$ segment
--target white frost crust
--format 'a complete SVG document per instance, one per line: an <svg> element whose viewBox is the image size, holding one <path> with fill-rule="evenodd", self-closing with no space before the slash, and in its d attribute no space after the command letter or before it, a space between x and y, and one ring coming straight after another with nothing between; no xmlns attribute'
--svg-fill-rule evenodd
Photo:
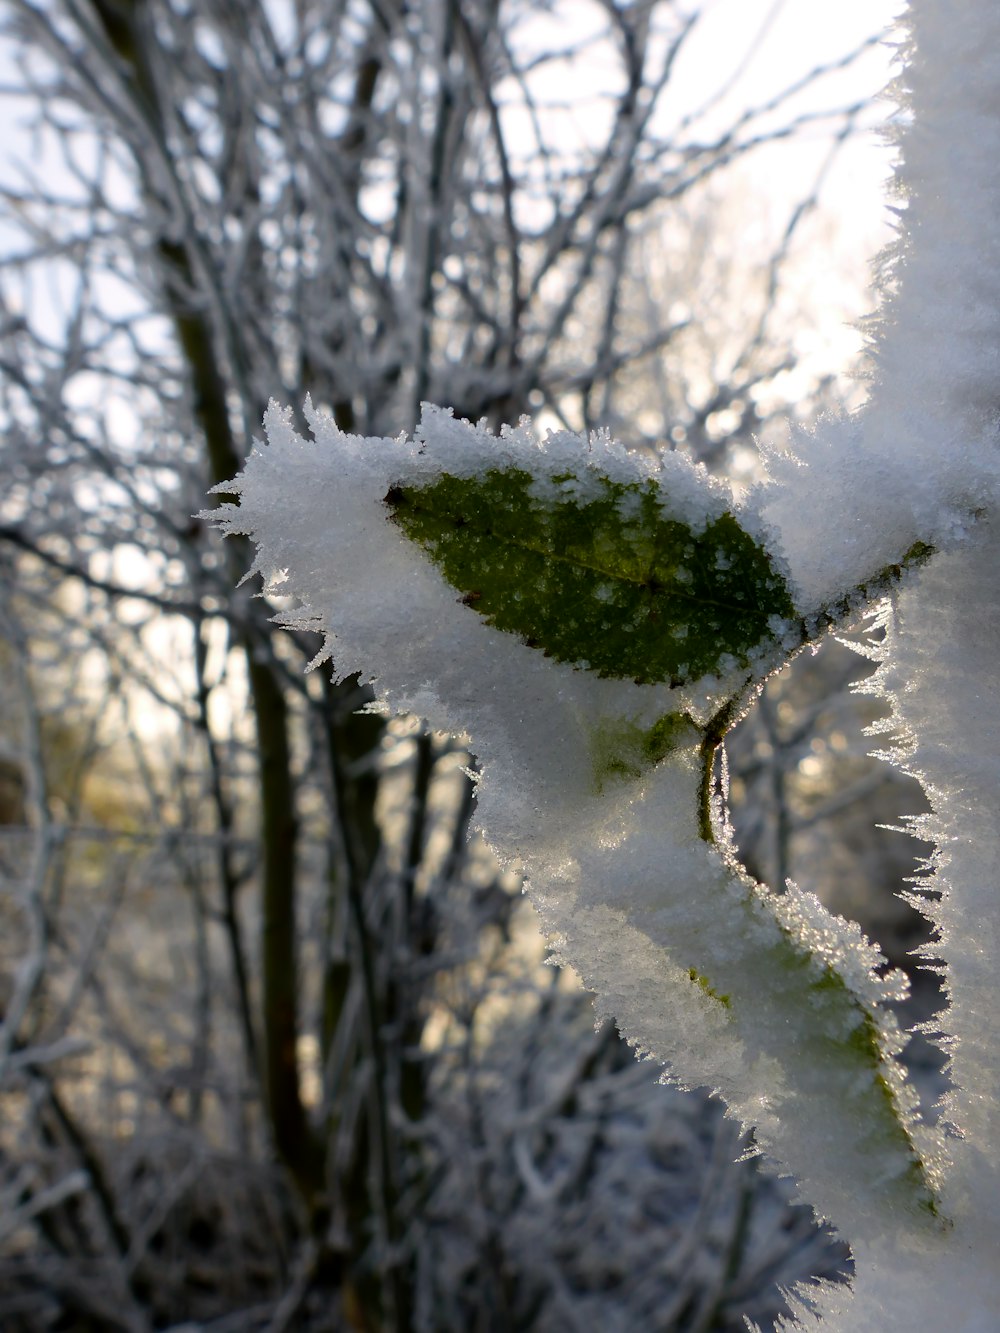
<svg viewBox="0 0 1000 1333"><path fill-rule="evenodd" d="M875 1242L851 1242L856 1267L853 1290L842 1286L805 1287L802 1300L794 1293L790 1302L796 1320L779 1320L778 1331L813 1330L817 1333L996 1333L1000 1294L1000 1280L996 1260L996 1232L970 1217L964 1217L944 1236L919 1236L909 1233L887 1233Z"/></svg>
<svg viewBox="0 0 1000 1333"><path fill-rule="evenodd" d="M1000 1309L1000 1063L1000 882L1000 580L1000 439L1000 7L991 0L911 0L903 98L913 114L900 138L903 161L896 176L904 201L899 238L886 259L883 303L875 329L874 376L869 402L855 422L825 423L800 451L811 465L765 508L778 528L804 594L822 601L866 574L863 563L897 559L912 541L930 542L942 552L899 593L873 689L891 701L897 731L891 757L924 785L933 813L914 822L914 833L937 844L930 872L918 886L914 901L936 925L940 940L926 951L936 966L944 962L951 1004L946 1020L955 1086L940 1109L951 1136L942 1207L954 1226L928 1241L893 1231L854 1244L857 1272L854 1294L833 1289L820 1299L823 1333L874 1333L947 1329L955 1333L995 1333ZM807 498L812 532L795 531L795 491ZM810 555L810 544L839 553L833 569ZM800 1312L801 1327L815 1327L814 1319ZM836 521L822 525L825 503Z"/></svg>
<svg viewBox="0 0 1000 1333"><path fill-rule="evenodd" d="M880 278L882 297L877 318L869 325L873 371L868 402L855 418L822 420L813 434L799 430L792 443L802 466L782 457L770 462L776 484L764 500L764 516L780 533L804 612L828 604L899 558L918 540L946 550L960 543L973 528L977 512L994 509L1000 492L1000 227L1000 120L996 100L1000 81L1000 6L990 0L912 0L908 21L913 36L902 48L908 65L897 91L912 117L899 137L903 160L895 176L902 202L897 239L882 259Z"/></svg>
<svg viewBox="0 0 1000 1333"><path fill-rule="evenodd" d="M944 1113L963 1141L954 1150L951 1206L958 1217L966 1211L989 1222L990 1234L1000 1234L1000 1005L997 982L1000 969L1000 683L997 660L1000 643L1000 519L991 519L960 549L937 558L899 598L896 622L886 645L887 659L872 684L890 700L902 732L895 750L897 763L922 781L933 812L913 822L916 834L937 844L931 872L920 884L942 896L920 904L937 928L939 939L927 952L945 962L952 1006L947 1019L956 1089L945 1100Z"/></svg>

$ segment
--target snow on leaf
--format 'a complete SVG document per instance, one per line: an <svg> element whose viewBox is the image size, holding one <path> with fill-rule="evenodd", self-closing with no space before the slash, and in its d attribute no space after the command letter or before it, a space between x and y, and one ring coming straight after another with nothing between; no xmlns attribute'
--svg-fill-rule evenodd
<svg viewBox="0 0 1000 1333"><path fill-rule="evenodd" d="M628 483L597 474L562 473L542 488L522 467L493 468L478 477L441 476L421 483L393 485L384 499L401 529L424 549L467 604L496 628L516 635L560 662L586 665L600 676L676 686L722 671L730 658L747 668L754 649L773 640L773 625L796 614L786 586L765 548L726 510L700 527L670 513L670 501L653 478Z"/></svg>
<svg viewBox="0 0 1000 1333"><path fill-rule="evenodd" d="M660 762L677 750L699 746L702 736L701 730L687 712L671 712L660 717L651 727L643 728L632 722L618 721L614 726L600 720L592 730L590 739L596 789L599 794L612 779L635 780L649 767Z"/></svg>

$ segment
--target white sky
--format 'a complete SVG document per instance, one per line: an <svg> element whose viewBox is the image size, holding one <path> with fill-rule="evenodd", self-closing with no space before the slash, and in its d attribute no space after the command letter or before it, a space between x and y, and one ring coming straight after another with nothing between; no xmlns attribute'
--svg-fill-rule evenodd
<svg viewBox="0 0 1000 1333"><path fill-rule="evenodd" d="M891 23L901 7L901 0L709 0L672 77L667 105L685 109L709 99L741 69L732 93L718 104L712 115L712 122L722 128L745 106L765 103L781 89L795 83L815 67L836 62ZM781 110L779 116L787 117L789 106L803 110L862 102L877 96L892 75L891 49L883 43L869 50L848 68L833 74ZM838 189L856 197L830 198L829 205L849 214L861 203L866 212L880 210L881 183L888 169L889 155L872 133L859 134L849 154L850 170ZM797 165L809 151L804 154L794 145L784 144L782 168L767 185L780 188L782 174L794 181ZM891 107L882 100L863 114L860 124L875 127ZM763 32L752 59L741 67L757 33Z"/></svg>
<svg viewBox="0 0 1000 1333"><path fill-rule="evenodd" d="M665 139L710 143L731 128L745 110L778 102L773 112L754 122L753 134L781 129L797 116L813 117L809 126L743 157L718 185L727 210L723 226L739 228L737 245L749 271L769 260L796 204L811 195L841 120L815 116L861 105L853 132L823 176L818 206L797 233L794 259L783 275L784 286L795 280L790 302L808 314L801 373L781 391L793 399L807 395L816 377L848 366L862 345L854 324L870 310L869 262L891 238L885 192L893 155L877 132L894 107L879 96L893 73L891 47L873 43L845 68L832 70L793 96L783 95L819 67L834 66L891 26L903 0L678 0L659 9L660 27L671 29L677 12L699 13L659 101L656 124ZM600 145L606 136L612 100L621 91L621 57L609 46L592 45L570 60L545 65L532 86L544 112L550 144ZM597 0L559 0L531 19L526 46L556 50L608 29L607 12ZM510 146L529 161L535 149L530 125L509 111Z"/></svg>
<svg viewBox="0 0 1000 1333"><path fill-rule="evenodd" d="M894 108L890 100L879 96L894 73L892 47L879 42L844 69L828 75L779 109L778 116L868 102L849 141L841 147L820 189L820 206L805 232L801 277L815 321L799 343L804 388L809 368L837 370L847 366L861 349L861 338L854 323L871 308L868 280L871 260L890 239L886 186L892 164L892 152L879 130ZM710 0L674 75L670 91L678 107L691 104L700 92L703 101L739 73L729 96L713 109L713 119L723 127L747 105L761 105L817 67L835 63L891 24L902 8L902 0ZM791 205L808 193L828 151L829 123L761 151L747 162L747 182L780 227ZM744 65L746 53L762 31L753 58Z"/></svg>

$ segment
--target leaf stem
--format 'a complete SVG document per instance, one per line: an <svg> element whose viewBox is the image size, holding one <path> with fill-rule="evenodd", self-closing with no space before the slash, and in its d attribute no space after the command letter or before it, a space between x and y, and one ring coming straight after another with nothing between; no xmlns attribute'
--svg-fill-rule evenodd
<svg viewBox="0 0 1000 1333"><path fill-rule="evenodd" d="M900 582L906 572L927 562L935 553L935 547L922 541L915 541L898 562L887 565L857 585L843 597L799 619L800 640L788 653L788 660L801 648L819 638L821 634L844 621ZM702 766L698 803L699 834L703 841L714 845L718 843L713 820L713 796L715 757L728 731L741 717L751 689L761 686L763 682L749 679L709 720L702 729L700 756Z"/></svg>
<svg viewBox="0 0 1000 1333"><path fill-rule="evenodd" d="M713 793L715 758L727 732L740 716L751 682L747 681L745 685L722 706L709 720L702 729L702 740L699 752L702 768L699 787L698 816L699 837L704 841L715 846L717 841L713 818Z"/></svg>

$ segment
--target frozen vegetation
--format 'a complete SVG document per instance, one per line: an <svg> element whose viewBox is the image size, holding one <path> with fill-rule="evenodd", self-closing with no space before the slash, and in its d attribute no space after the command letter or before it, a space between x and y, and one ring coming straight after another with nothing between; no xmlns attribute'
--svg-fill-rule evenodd
<svg viewBox="0 0 1000 1333"><path fill-rule="evenodd" d="M308 407L311 441L295 432L291 412L271 406L266 437L234 484L240 502L217 511L226 531L251 535L258 551L254 572L295 601L288 622L320 631L339 674L370 678L384 708L425 716L435 728L466 735L479 763L477 823L501 859L522 871L558 957L573 963L630 1040L683 1084L714 1087L813 1204L852 1244L855 1286L821 1292L822 1328L831 1330L994 1329L1000 1291L994 1253L1000 1203L997 1076L997 800L998 502L997 377L1000 366L1000 117L1000 13L992 3L912 0L905 60L897 241L882 265L868 401L855 417L829 420L795 440L796 460L772 459L770 483L741 503L675 454L642 463L605 436L538 435L526 420L495 435L428 407L413 438L369 439L348 435ZM921 1119L897 1058L905 1040L887 1007L906 987L859 932L792 883L777 897L750 880L736 861L727 824L720 742L776 665L867 606L886 628L873 684L894 706L885 744L893 760L921 779L933 808L916 830L938 849L912 896L937 928L931 956L948 970L947 1044L955 1086L931 1124Z"/></svg>
<svg viewBox="0 0 1000 1333"><path fill-rule="evenodd" d="M788 1315L783 1288L851 1270L846 1245L788 1200L796 1186L742 1155L748 1141L716 1097L662 1087L564 968L547 967L530 900L468 829L480 817L512 867L527 866L550 929L644 1048L711 1079L781 1148L753 1098L781 1092L775 1120L795 1109L771 1072L787 1052L754 1014L802 993L809 904L783 928L731 862L709 754L758 681L807 635L793 570L756 495L742 505L677 457L654 470L634 460L669 438L714 474L755 467L751 434L780 430L779 415L840 401L836 372L866 285L845 231L831 232L832 184L861 148L889 58L872 45L889 0L854 9L752 1L295 0L217 4L156 0L11 0L0 23L5 135L0 156L0 1074L0 1327L7 1333L73 1328L259 1333L293 1329L733 1331ZM915 783L867 756L863 729L885 706L845 691L870 666L832 638L774 675L726 746L738 853L757 880L832 890L903 968L922 919L893 896L910 843L871 828L919 805ZM239 473L271 396L300 410L307 396L353 436L413 436L424 399L452 409L426 418L427 454L387 444L393 474L358 473L349 491L326 425L333 476L305 458L304 488L323 482L325 512L291 499L276 534L310 523L309 557L344 572L355 601L398 589L353 543L354 521L400 546L402 604L374 608L410 667L394 698L476 732L485 772L478 815L467 742L404 717L359 710L374 698L368 681L305 670L323 635L272 622L295 601L239 582L254 554L193 518L209 488ZM900 1191L931 1204L933 1183L864 971L850 990L817 962L816 1040L828 1029L842 1060L803 1072L887 1135ZM579 438L473 432L539 412L595 440L589 468ZM458 659L412 621L423 613L472 637ZM762 958L726 954L719 913L759 938ZM811 34L780 68L768 56L804 16ZM337 634L345 633L326 569L314 602ZM420 564L450 589L422 601L408 571ZM795 163L784 200L758 186ZM354 659L380 674L362 626ZM677 1045L669 1004L689 1028ZM914 1000L937 995L918 974Z"/></svg>

